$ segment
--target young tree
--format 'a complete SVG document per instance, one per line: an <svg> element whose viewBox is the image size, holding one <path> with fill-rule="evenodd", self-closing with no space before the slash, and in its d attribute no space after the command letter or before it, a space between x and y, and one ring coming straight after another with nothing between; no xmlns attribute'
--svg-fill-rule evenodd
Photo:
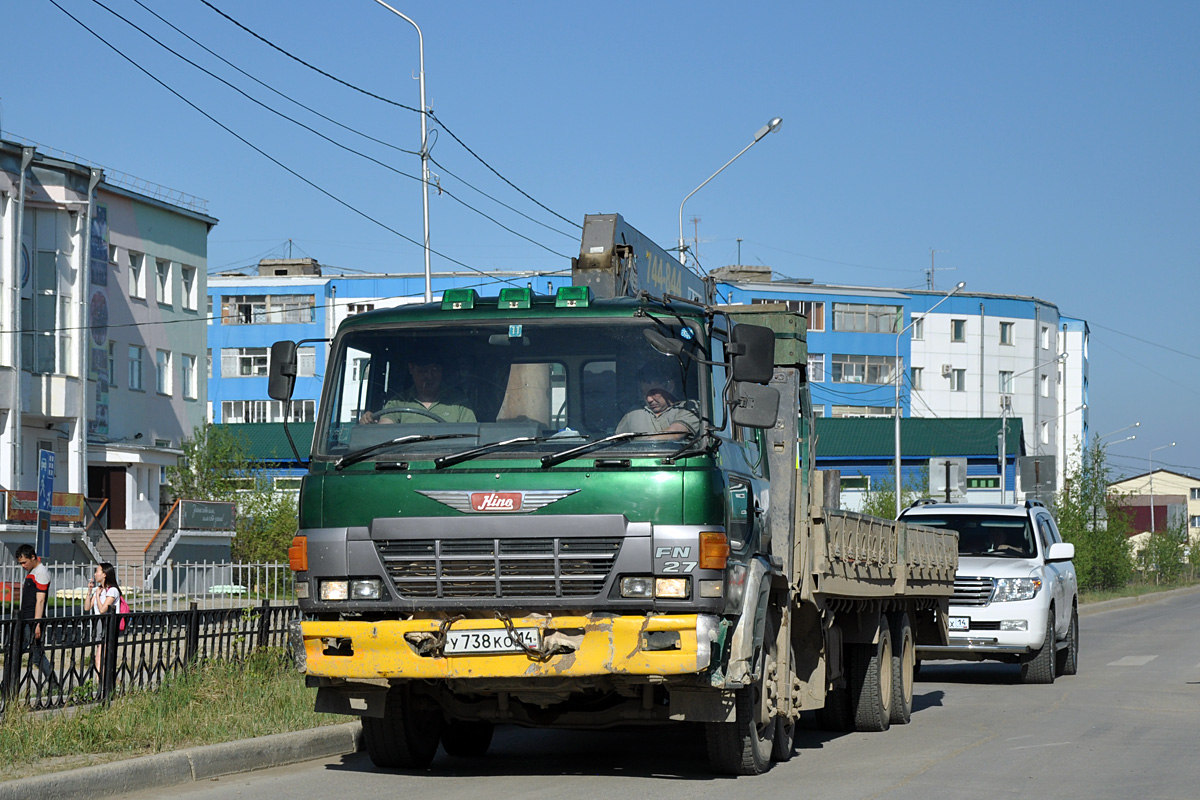
<svg viewBox="0 0 1200 800"><path fill-rule="evenodd" d="M889 519L896 517L895 483L893 479L886 477L873 482L869 488L863 492L862 514ZM902 508L906 508L918 499L927 495L928 483L928 472L927 468L915 474L910 474L905 482L901 497Z"/></svg>
<svg viewBox="0 0 1200 800"><path fill-rule="evenodd" d="M1076 552L1074 561L1079 587L1085 590L1113 589L1124 586L1132 576L1129 537L1133 532L1132 517L1124 497L1109 491L1110 474L1103 445L1096 441L1087 451L1077 444L1076 467L1067 475L1063 489L1058 493L1054 507L1057 524L1064 540L1075 545Z"/></svg>
<svg viewBox="0 0 1200 800"><path fill-rule="evenodd" d="M244 561L278 562L287 560L287 549L298 527L296 501L290 492L274 490L271 481L263 477L264 465L249 456L249 441L225 427L206 424L195 429L191 438L182 442L184 457L177 467L168 468L168 487L174 497L183 499L233 502L237 508L233 549L234 558Z"/></svg>

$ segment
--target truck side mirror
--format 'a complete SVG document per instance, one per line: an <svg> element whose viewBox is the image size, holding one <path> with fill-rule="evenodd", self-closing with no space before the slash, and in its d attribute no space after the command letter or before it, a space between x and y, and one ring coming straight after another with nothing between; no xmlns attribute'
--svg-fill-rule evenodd
<svg viewBox="0 0 1200 800"><path fill-rule="evenodd" d="M726 348L731 355L732 380L764 384L769 383L773 375L775 344L774 332L768 327L746 324L739 324L732 329L730 345Z"/></svg>
<svg viewBox="0 0 1200 800"><path fill-rule="evenodd" d="M297 370L297 346L295 342L288 340L275 342L271 347L270 358L268 388L268 394L270 398L280 401L288 401L292 397Z"/></svg>
<svg viewBox="0 0 1200 800"><path fill-rule="evenodd" d="M734 424L745 427L762 429L773 428L777 421L780 396L776 388L749 382L735 382L733 389L733 400L731 408L731 417Z"/></svg>

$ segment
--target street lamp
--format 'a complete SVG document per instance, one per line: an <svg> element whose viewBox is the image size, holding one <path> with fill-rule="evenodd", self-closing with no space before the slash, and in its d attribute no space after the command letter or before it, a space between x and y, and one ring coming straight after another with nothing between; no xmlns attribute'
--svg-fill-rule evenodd
<svg viewBox="0 0 1200 800"><path fill-rule="evenodd" d="M1097 435L1096 439L1103 439L1116 433L1118 433L1135 428L1140 427L1140 420L1132 424L1108 433L1100 435Z"/></svg>
<svg viewBox="0 0 1200 800"><path fill-rule="evenodd" d="M429 158L428 147L423 44L423 35L419 27L412 19L381 0L374 0L379 4L411 24L417 31L419 43L419 80L420 102L421 146L420 152L422 163L424 253L425 283L425 302L432 302L431 277L431 259L429 223Z"/></svg>
<svg viewBox="0 0 1200 800"><path fill-rule="evenodd" d="M1150 531L1152 535L1155 531L1155 515L1154 498L1153 475L1153 454L1155 451L1175 446L1176 442L1174 442L1154 448L1149 451L1149 461L1150 465L1149 476L1150 500L1150 508L1151 524Z"/></svg>
<svg viewBox="0 0 1200 800"><path fill-rule="evenodd" d="M900 388L902 372L900 368L899 355L899 347L900 337L913 326L918 319L922 319L959 291L965 287L965 282L959 282L952 290L919 316L913 316L909 324L896 334L894 367L895 373L894 379L895 387L894 429L895 447L895 486L896 516L899 517L902 511L901 454L901 425Z"/></svg>
<svg viewBox="0 0 1200 800"><path fill-rule="evenodd" d="M1007 407L1001 407L1001 420L1002 424L999 436L1000 443L999 447L1000 459L1000 497L1002 503L1007 490L1006 483L1007 455ZM1065 351L1054 358L1013 374L1009 377L1010 381L1015 378L1053 363L1064 362L1070 354ZM1067 412L1063 416L1086 407L1086 403L1071 412ZM1014 483L1014 504L1016 501L1016 489ZM1034 386L1034 392L1038 391L1038 387Z"/></svg>
<svg viewBox="0 0 1200 800"><path fill-rule="evenodd" d="M686 263L686 246L683 233L683 207L686 201L744 153L768 134L778 130L783 122L781 118L775 117L756 132L752 141L702 183L686 196L680 204L679 213L679 257L680 263Z"/></svg>

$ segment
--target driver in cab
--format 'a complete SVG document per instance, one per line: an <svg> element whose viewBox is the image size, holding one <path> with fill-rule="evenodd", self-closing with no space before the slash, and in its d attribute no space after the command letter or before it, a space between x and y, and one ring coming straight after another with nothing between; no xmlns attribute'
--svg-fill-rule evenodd
<svg viewBox="0 0 1200 800"><path fill-rule="evenodd" d="M413 424L442 422L447 423L473 423L477 421L473 410L466 405L465 398L447 392L443 385L444 365L435 355L416 356L408 362L407 369L411 378L411 385L407 391L389 400L377 412L363 411L359 422L390 424L396 423Z"/></svg>
<svg viewBox="0 0 1200 800"><path fill-rule="evenodd" d="M663 438L679 438L696 433L699 429L699 416L682 402L674 379L653 367L645 366L638 373L639 388L645 406L631 410L618 423L615 433L661 433Z"/></svg>

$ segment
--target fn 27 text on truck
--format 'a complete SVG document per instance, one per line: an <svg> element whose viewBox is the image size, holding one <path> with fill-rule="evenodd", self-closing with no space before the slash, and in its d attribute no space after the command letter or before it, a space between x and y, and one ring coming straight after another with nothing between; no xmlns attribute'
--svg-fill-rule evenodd
<svg viewBox="0 0 1200 800"><path fill-rule="evenodd" d="M957 564L956 534L823 508L807 382L804 318L779 305L715 306L708 286L614 214L586 217L580 258L573 261L572 285L548 297L515 287L485 299L469 289L446 291L439 302L364 313L345 320L332 343L309 468L299 495L299 532L289 553L304 619L292 631L296 660L317 692L316 710L362 716L368 755L381 767L422 768L430 764L439 745L453 755L484 755L496 724L594 729L635 724L704 723L710 763L723 774L756 774L791 756L796 719L810 708L828 728L878 731L910 720L916 646L947 643L946 611ZM289 400L295 377L295 343L279 342L272 349L270 396ZM637 427L653 417L646 381L659 385L677 426L648 430ZM427 400L431 373L438 372L437 400Z"/></svg>

